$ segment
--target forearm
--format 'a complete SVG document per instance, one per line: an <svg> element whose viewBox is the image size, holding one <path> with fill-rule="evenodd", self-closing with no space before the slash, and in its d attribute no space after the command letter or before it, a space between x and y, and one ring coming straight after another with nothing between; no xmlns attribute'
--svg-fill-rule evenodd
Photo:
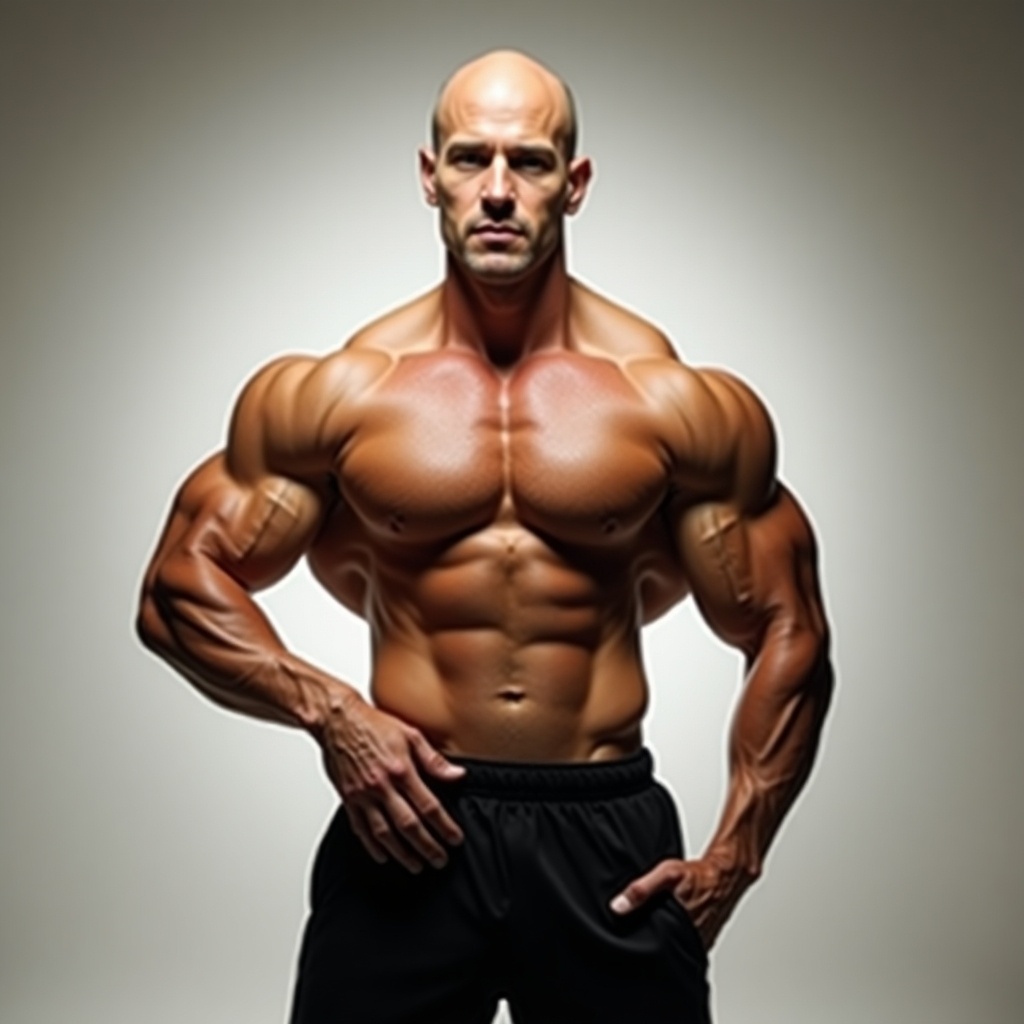
<svg viewBox="0 0 1024 1024"><path fill-rule="evenodd" d="M750 668L735 715L730 740L728 789L721 819L706 851L726 863L740 884L749 884L760 875L767 851L784 818L810 774L833 687L833 674L826 637L806 627L779 625L770 629Z"/></svg>
<svg viewBox="0 0 1024 1024"><path fill-rule="evenodd" d="M244 714L318 732L329 715L334 714L349 700L360 700L356 690L289 652L247 590L209 557L182 551L167 558L144 588L136 629L142 641L217 704Z"/></svg>

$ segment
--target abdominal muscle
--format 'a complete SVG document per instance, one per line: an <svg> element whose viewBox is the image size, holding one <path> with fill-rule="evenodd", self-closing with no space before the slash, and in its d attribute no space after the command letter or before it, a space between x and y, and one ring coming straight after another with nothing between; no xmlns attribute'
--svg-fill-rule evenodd
<svg viewBox="0 0 1024 1024"><path fill-rule="evenodd" d="M426 558L424 570L417 573L407 552L380 553L374 583L364 602L374 635L374 662L370 690L376 706L417 727L443 753L513 761L582 761L616 759L634 752L641 744L640 722L647 704L647 688L640 657L635 599L624 567L609 566L608 551L601 552L600 577L572 565L527 530L517 525L491 528L460 541L439 558Z"/></svg>

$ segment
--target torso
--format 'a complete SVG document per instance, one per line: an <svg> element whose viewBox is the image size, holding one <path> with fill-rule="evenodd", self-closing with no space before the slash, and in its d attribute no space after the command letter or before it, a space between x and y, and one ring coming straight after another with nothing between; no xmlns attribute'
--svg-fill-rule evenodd
<svg viewBox="0 0 1024 1024"><path fill-rule="evenodd" d="M538 353L500 374L472 350L429 347L413 342L406 351L391 343L381 370L353 402L338 437L333 466L340 499L309 557L315 574L337 599L369 621L374 638L373 696L378 705L420 727L440 749L453 753L519 760L588 760L623 756L639 746L647 692L637 633L641 624L681 598L687 591L664 514L673 483L660 410L630 370L631 358L590 346ZM672 359L655 340L639 331L635 359Z"/></svg>

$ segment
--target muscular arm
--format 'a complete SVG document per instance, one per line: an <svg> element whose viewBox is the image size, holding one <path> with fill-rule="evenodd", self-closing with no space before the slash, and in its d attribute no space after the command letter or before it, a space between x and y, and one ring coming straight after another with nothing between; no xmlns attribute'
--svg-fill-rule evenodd
<svg viewBox="0 0 1024 1024"><path fill-rule="evenodd" d="M316 671L289 653L250 594L256 589L255 567L282 574L295 562L319 517L319 500L294 483L269 477L252 487L241 483L228 471L224 454L215 455L199 467L181 488L160 544L146 574L138 619L139 637L214 701L233 710L292 725L312 727L329 687Z"/></svg>
<svg viewBox="0 0 1024 1024"><path fill-rule="evenodd" d="M770 843L810 773L833 686L828 630L818 586L815 544L810 525L792 494L775 480L774 440L769 419L757 399L739 383L717 374L707 381L719 452L711 458L724 464L722 492L682 509L677 519L678 542L686 572L701 612L717 634L745 654L746 677L730 734L728 790L719 823L703 857L691 862L665 862L625 893L632 906L670 884L687 907L710 945L746 888L759 876Z"/></svg>
<svg viewBox="0 0 1024 1024"><path fill-rule="evenodd" d="M766 508L751 517L710 505L690 512L685 522L683 542L696 594L705 616L720 635L742 648L746 656L746 680L733 720L729 749L729 783L724 810L708 851L750 881L760 874L765 854L783 818L809 775L832 688L832 672L828 654L828 635L816 582L813 539L807 521L792 495L780 486Z"/></svg>
<svg viewBox="0 0 1024 1024"><path fill-rule="evenodd" d="M448 780L463 773L434 750L419 731L366 703L355 689L288 652L250 594L285 575L312 543L328 510L332 446L324 435L341 399L359 383L360 372L287 358L264 369L245 389L234 414L227 448L197 467L182 487L144 581L138 620L139 637L214 701L235 711L307 729L320 745L327 774L343 800L352 827L371 855L380 862L393 857L411 871L420 871L424 861L440 868L447 857L436 837L457 844L462 833L418 774L420 768Z"/></svg>
<svg viewBox="0 0 1024 1024"><path fill-rule="evenodd" d="M221 705L253 716L311 729L322 719L327 704L343 685L289 653L250 594L285 575L311 543L326 510L324 491L279 469L280 453L299 439L286 437L286 406L305 367L291 362L269 366L246 388L235 411L226 450L209 458L190 475L177 495L171 515L145 576L137 628L143 642L175 667L202 692Z"/></svg>

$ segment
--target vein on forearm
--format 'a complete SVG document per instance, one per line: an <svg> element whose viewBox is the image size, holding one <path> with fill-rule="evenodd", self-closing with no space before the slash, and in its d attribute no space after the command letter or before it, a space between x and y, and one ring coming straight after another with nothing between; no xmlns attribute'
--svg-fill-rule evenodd
<svg viewBox="0 0 1024 1024"><path fill-rule="evenodd" d="M734 842L739 846L741 859L754 877L760 872L762 861L782 820L809 776L817 750L821 726L831 698L832 672L825 641L809 631L776 625L769 635L752 668L735 715L730 744L730 780L726 811L714 842Z"/></svg>

